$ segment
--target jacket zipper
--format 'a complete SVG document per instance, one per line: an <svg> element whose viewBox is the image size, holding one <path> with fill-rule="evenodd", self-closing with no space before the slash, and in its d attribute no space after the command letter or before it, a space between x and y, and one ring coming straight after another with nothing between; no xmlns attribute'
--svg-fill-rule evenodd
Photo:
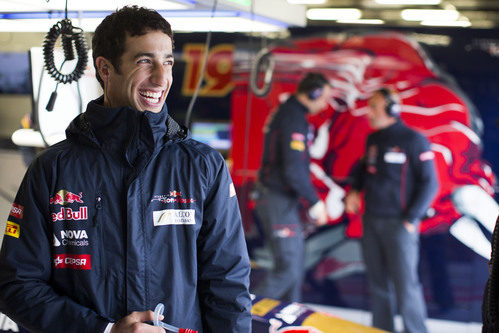
<svg viewBox="0 0 499 333"><path fill-rule="evenodd" d="M102 213L102 196L99 192L96 197L95 203L95 207L96 211L93 220L93 225L96 229L96 231L98 234L99 243L98 244L97 252L96 252L99 256L99 265L100 273L103 277L104 275L104 257L103 252L104 254L103 246L104 246L103 242L102 227L101 228L102 223L98 223L99 217Z"/></svg>

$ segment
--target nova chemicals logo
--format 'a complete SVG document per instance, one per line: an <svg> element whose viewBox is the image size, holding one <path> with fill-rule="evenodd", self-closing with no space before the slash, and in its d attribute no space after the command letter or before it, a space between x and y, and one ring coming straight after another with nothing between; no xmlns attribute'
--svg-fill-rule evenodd
<svg viewBox="0 0 499 333"><path fill-rule="evenodd" d="M70 246L83 247L89 245L88 236L86 230L61 230L59 239L54 233L54 247L65 246Z"/></svg>

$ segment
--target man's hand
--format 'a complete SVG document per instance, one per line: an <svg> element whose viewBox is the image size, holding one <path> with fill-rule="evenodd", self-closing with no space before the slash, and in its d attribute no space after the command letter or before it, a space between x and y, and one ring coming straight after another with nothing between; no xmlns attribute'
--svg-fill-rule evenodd
<svg viewBox="0 0 499 333"><path fill-rule="evenodd" d="M327 223L329 218L328 217L327 211L325 203L321 200L320 200L312 206L309 210L309 214L314 220L314 224L318 226L321 226Z"/></svg>
<svg viewBox="0 0 499 333"><path fill-rule="evenodd" d="M154 312L149 310L150 311L133 312L127 316L121 319L112 326L111 333L124 333L128 332L135 333L165 333L165 330L163 328L150 325L145 323L147 321L153 321ZM160 316L161 319L164 316Z"/></svg>
<svg viewBox="0 0 499 333"><path fill-rule="evenodd" d="M345 200L345 209L346 213L358 213L360 209L361 203L360 194L356 190L352 190L346 195Z"/></svg>
<svg viewBox="0 0 499 333"><path fill-rule="evenodd" d="M414 233L416 230L416 228L414 224L407 221L405 221L403 222L404 226L409 233Z"/></svg>

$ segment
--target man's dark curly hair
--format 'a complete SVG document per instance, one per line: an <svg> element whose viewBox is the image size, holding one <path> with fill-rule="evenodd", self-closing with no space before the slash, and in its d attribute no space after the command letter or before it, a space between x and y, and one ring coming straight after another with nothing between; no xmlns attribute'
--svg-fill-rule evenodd
<svg viewBox="0 0 499 333"><path fill-rule="evenodd" d="M170 37L173 44L173 32L169 23L156 11L142 7L134 6L126 6L104 18L95 31L92 41L93 60L97 79L103 88L103 82L98 73L95 61L97 57L101 56L109 60L119 74L120 68L120 63L121 57L125 51L125 42L127 34L130 36L138 36L143 35L150 31L161 31Z"/></svg>

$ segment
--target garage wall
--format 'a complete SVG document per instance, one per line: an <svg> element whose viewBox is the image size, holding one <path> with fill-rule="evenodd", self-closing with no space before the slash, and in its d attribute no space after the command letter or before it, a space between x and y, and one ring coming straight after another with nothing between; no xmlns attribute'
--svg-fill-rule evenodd
<svg viewBox="0 0 499 333"><path fill-rule="evenodd" d="M9 138L13 131L19 128L20 119L27 113L31 112L31 94L4 94L0 93L0 139ZM22 33L0 32L0 52L25 52L27 53L30 48L36 46L41 46L45 37L45 33Z"/></svg>

